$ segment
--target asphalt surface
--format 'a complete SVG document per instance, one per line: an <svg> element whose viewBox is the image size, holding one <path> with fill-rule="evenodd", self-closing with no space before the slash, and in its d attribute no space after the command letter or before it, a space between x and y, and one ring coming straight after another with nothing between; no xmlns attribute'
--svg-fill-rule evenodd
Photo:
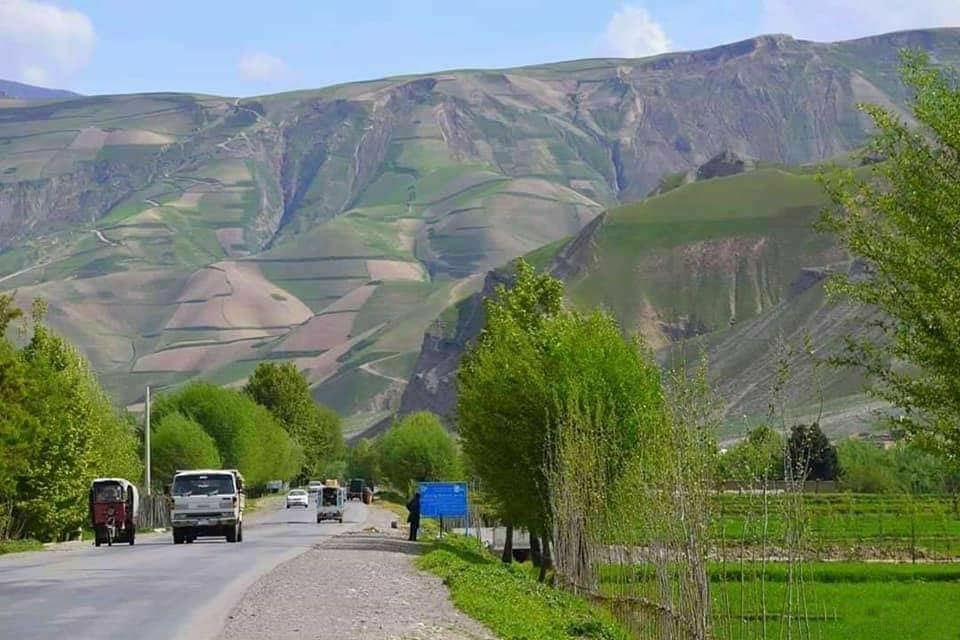
<svg viewBox="0 0 960 640"><path fill-rule="evenodd" d="M96 548L90 542L48 551L0 556L0 639L93 639L127 637L142 640L195 639L216 638L234 605L239 602L248 587L279 564L293 558L329 536L361 528L368 517L368 507L354 501L346 506L344 523L315 523L315 506L258 513L256 518L245 519L243 543L229 544L220 539L199 539L194 544L173 545L171 534L140 535L134 547L125 544Z"/></svg>

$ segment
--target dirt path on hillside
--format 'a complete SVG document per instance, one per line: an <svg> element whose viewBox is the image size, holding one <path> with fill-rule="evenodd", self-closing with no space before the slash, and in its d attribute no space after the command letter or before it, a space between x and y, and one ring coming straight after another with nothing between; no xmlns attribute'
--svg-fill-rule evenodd
<svg viewBox="0 0 960 640"><path fill-rule="evenodd" d="M390 529L389 524L397 516L382 509L372 508L366 530L337 536L317 545L311 550L280 566L256 582L233 611L218 640L493 640L494 635L454 607L440 578L419 571L412 565L421 545L405 541L401 530Z"/></svg>

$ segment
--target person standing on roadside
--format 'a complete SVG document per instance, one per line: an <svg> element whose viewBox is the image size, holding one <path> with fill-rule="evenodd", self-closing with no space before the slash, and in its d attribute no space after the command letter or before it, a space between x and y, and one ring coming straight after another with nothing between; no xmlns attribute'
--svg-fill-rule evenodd
<svg viewBox="0 0 960 640"><path fill-rule="evenodd" d="M412 499L407 503L408 515L407 521L410 525L409 541L416 541L420 522L420 513L421 509L420 504L420 493L418 490Z"/></svg>

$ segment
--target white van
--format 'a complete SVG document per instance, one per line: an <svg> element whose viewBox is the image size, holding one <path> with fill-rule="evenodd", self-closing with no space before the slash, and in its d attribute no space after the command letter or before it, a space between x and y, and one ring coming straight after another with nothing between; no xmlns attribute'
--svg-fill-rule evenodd
<svg viewBox="0 0 960 640"><path fill-rule="evenodd" d="M171 520L174 544L191 543L198 537L225 537L227 542L243 542L242 524L245 499L243 478L237 469L222 470L191 470L179 471L175 474L171 488L172 505Z"/></svg>

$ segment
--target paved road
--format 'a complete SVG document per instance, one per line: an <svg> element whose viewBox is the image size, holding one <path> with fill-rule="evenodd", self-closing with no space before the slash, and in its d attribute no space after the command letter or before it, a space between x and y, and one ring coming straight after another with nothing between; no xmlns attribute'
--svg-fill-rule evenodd
<svg viewBox="0 0 960 640"><path fill-rule="evenodd" d="M0 638L69 639L128 637L140 640L201 639L216 637L232 608L257 578L321 541L323 537L361 528L368 515L367 507L359 503L348 504L344 523L315 523L315 509L283 509L258 515L258 520L244 523L244 542L230 545L220 540L201 540L189 545L173 545L170 534L138 537L137 544L96 548L84 545L64 550L19 554L0 558Z"/></svg>

